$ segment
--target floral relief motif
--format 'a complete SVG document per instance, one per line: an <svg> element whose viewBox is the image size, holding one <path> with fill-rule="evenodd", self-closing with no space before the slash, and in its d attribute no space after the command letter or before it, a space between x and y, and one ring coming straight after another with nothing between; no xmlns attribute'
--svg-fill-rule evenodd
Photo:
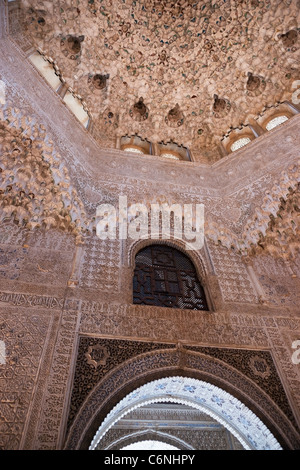
<svg viewBox="0 0 300 470"><path fill-rule="evenodd" d="M254 374L259 376L265 379L269 377L271 373L270 368L267 363L264 359L258 356L255 356L250 359L250 366Z"/></svg>
<svg viewBox="0 0 300 470"><path fill-rule="evenodd" d="M85 354L86 359L88 364L92 366L93 366L96 370L99 365L105 366L106 364L107 359L110 354L107 348L103 347L99 345L94 345L96 346L89 346L87 351Z"/></svg>

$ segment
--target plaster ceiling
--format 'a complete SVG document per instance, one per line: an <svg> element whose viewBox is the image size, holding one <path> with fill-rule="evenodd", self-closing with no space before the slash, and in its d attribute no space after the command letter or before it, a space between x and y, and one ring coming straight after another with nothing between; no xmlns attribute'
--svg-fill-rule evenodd
<svg viewBox="0 0 300 470"><path fill-rule="evenodd" d="M257 118L264 109L286 99L291 100L293 83L297 78L299 67L299 36L300 0L221 0L205 1L183 0L176 1L134 0L65 0L43 1L21 0L23 30L35 47L54 60L55 66L68 85L81 97L93 119L95 136L102 145L114 147L116 137L135 134L154 142L173 140L180 145L188 146L195 154L200 154L210 162L220 158L218 147L221 138L232 129L247 123L250 117Z"/></svg>

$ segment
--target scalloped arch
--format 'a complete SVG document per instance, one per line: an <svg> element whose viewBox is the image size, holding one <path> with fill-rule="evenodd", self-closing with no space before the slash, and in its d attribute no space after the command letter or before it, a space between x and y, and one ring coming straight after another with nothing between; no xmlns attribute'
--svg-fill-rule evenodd
<svg viewBox="0 0 300 470"><path fill-rule="evenodd" d="M171 377L190 377L191 381L196 380L197 384L202 381L225 392L232 396L246 407L264 423L284 448L295 448L299 443L299 437L288 418L271 399L268 395L251 380L233 367L218 359L202 353L186 350L179 344L176 348L167 350L163 349L141 354L128 360L116 367L103 378L90 393L81 407L66 437L64 449L87 449L96 433L100 425L115 406L129 394L147 383ZM186 393L176 398L186 399ZM199 406L204 405L199 402Z"/></svg>
<svg viewBox="0 0 300 470"><path fill-rule="evenodd" d="M246 450L281 450L281 446L261 420L247 407L244 404L227 392L207 382L192 378L176 376L177 377L169 377L150 382L133 391L117 404L114 408L107 416L96 433L90 446L90 450L96 450L97 446L102 438L113 425L123 417L133 410L146 404L164 402L178 403L191 406L209 415L227 428L240 442Z"/></svg>

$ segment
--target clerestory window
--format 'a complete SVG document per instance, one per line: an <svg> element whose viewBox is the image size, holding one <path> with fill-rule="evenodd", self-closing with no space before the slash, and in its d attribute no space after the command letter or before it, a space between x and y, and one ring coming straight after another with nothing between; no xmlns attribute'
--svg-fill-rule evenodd
<svg viewBox="0 0 300 470"><path fill-rule="evenodd" d="M238 150L246 145L251 142L251 139L248 137L242 137L244 138L237 139L231 146L231 151L233 152L237 150Z"/></svg>
<svg viewBox="0 0 300 470"><path fill-rule="evenodd" d="M284 115L279 115L272 119L268 121L268 122L266 125L266 129L269 131L278 126L284 122L288 120L288 117Z"/></svg>
<svg viewBox="0 0 300 470"><path fill-rule="evenodd" d="M133 279L133 303L136 304L198 310L208 310L208 307L204 290L199 281L196 270L192 262L185 254L178 250L167 245L153 244L139 251L135 260L135 267Z"/></svg>

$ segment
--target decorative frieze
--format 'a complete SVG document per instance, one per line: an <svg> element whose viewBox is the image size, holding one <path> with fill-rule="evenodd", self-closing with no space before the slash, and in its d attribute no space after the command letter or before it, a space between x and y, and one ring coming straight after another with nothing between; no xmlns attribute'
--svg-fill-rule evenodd
<svg viewBox="0 0 300 470"><path fill-rule="evenodd" d="M65 300L63 298L59 298L48 296L39 295L22 293L0 292L0 303L7 303L14 306L31 307L45 308L54 309L62 309L64 305Z"/></svg>
<svg viewBox="0 0 300 470"><path fill-rule="evenodd" d="M25 448L32 449L49 450L53 450L60 447L60 435L62 431L65 404L68 396L68 387L72 362L72 354L75 340L78 311L69 310L63 313L57 334L54 340L54 352L52 358L51 367L48 372L43 391L41 406L41 413L39 418L38 427L35 433L34 441L25 444Z"/></svg>

